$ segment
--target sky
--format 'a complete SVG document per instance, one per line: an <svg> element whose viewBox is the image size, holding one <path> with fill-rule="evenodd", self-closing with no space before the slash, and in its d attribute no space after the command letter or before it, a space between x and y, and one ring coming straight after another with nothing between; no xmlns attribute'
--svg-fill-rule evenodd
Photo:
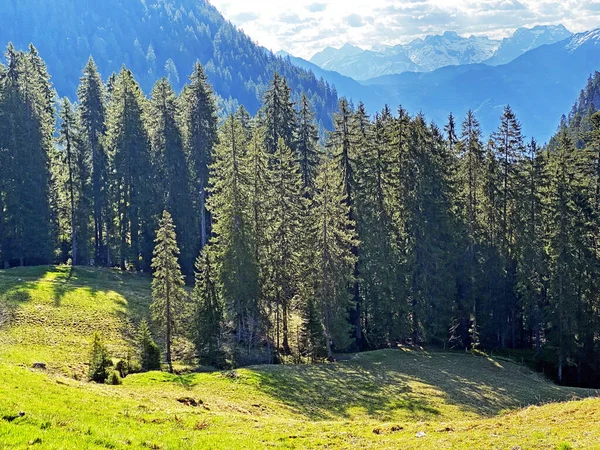
<svg viewBox="0 0 600 450"><path fill-rule="evenodd" d="M447 31L455 31L462 36L483 35L498 39L508 36L518 27L531 27L535 25L562 24L575 33L600 27L600 0L267 0L210 0L229 20L243 30L256 42L273 51L285 50L293 55L308 59L315 53L328 46L339 47L348 42L365 49L382 44L393 45L408 42L415 38Z"/></svg>

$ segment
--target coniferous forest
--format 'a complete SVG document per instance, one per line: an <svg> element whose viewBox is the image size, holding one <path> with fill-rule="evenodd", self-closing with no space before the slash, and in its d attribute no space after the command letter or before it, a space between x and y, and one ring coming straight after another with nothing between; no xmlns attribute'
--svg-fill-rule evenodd
<svg viewBox="0 0 600 450"><path fill-rule="evenodd" d="M475 113L435 125L422 115L387 107L371 118L362 106L341 99L328 136L320 138L313 104L305 94L295 102L286 80L275 73L254 118L243 107L220 122L213 93L201 64L191 67L188 82L179 93L163 77L146 96L128 69L103 79L91 58L85 66L75 100L57 99L46 66L34 46L23 53L8 45L5 66L0 66L0 266L7 267L56 263L105 266L154 274L154 320L167 330L167 361L171 333L184 333L194 341L200 362L217 366L333 358L336 353L410 344L483 351L526 350L561 382L597 386L600 379L600 288L596 274L600 265L600 114L593 108L597 73L548 146L522 135L519 119L507 105L492 136L483 136Z"/></svg>

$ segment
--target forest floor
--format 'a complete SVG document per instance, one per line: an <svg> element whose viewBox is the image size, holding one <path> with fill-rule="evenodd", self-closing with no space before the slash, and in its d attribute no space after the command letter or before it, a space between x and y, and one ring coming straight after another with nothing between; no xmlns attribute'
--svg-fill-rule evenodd
<svg viewBox="0 0 600 450"><path fill-rule="evenodd" d="M0 449L40 448L45 449L132 448L171 449L353 448L378 449L436 449L454 448L477 449L600 449L600 401L596 391L559 387L521 365L480 355L435 351L396 349L360 353L331 364L259 366L223 372L208 372L174 375L158 372L128 375L120 386L100 385L84 381L92 333L100 331L112 355L123 357L127 354L127 341L133 337L133 323L147 316L151 296L149 278L103 269L72 269L65 267L40 267L0 271ZM43 363L46 369L33 369L34 363Z"/></svg>

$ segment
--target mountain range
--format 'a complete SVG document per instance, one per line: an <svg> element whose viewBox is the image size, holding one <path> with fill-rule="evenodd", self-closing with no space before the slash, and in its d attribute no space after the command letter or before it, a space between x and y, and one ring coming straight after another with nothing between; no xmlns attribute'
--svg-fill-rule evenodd
<svg viewBox="0 0 600 450"><path fill-rule="evenodd" d="M392 105L402 105L413 113L423 111L427 117L442 125L451 111L461 119L469 108L474 110L482 125L484 135L495 131L503 107L509 103L522 121L525 134L542 142L548 140L555 131L562 113L569 110L590 75L600 68L600 29L573 35L568 39L549 45L544 45L529 51L507 64L496 66L481 64L445 67L428 73L406 73L375 78L364 82ZM372 104L375 108L383 106Z"/></svg>
<svg viewBox="0 0 600 450"><path fill-rule="evenodd" d="M501 41L494 40L484 36L461 37L455 32L448 31L440 35L431 35L421 39L416 39L407 44L392 46L380 45L370 50L365 50L347 43L339 49L328 47L314 55L309 61L324 69L334 71L358 80L365 80L381 76L406 72L429 72L446 66L484 63L490 65L498 65L508 63L526 52L542 45L551 44L568 38L571 34L563 25L554 26L537 26L530 29L526 28L518 28L513 35Z"/></svg>
<svg viewBox="0 0 600 450"><path fill-rule="evenodd" d="M106 0L102 2L87 0L62 0L60 8L44 0L0 0L0 43L13 42L17 48L24 48L32 41L48 65L54 86L60 95L74 97L79 80L73 67L83 67L88 57L93 56L105 78L126 64L134 73L146 93L160 76L166 76L177 90L182 88L196 59L202 63L218 97L221 114L227 114L242 104L253 114L258 110L264 92L275 70L286 78L296 100L302 91L308 92L322 129L330 129L339 96L364 102L369 113L375 113L387 104L394 108L401 104L413 114L422 111L428 119L442 125L451 111L460 119L469 108L475 111L482 124L484 135L494 131L504 104L510 104L522 121L525 133L542 141L548 139L556 129L561 115L570 108L591 73L600 69L600 29L573 35L562 26L544 26L518 30L510 37L498 42L484 37L462 37L453 32L428 37L400 46L382 46L366 51L350 44L338 49L325 49L308 61L285 54L276 55L259 45L229 22L207 0Z"/></svg>

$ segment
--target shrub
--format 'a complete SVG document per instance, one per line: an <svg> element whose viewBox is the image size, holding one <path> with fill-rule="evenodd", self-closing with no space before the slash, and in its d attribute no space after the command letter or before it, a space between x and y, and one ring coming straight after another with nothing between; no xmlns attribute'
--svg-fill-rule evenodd
<svg viewBox="0 0 600 450"><path fill-rule="evenodd" d="M112 367L112 362L109 357L108 352L101 339L98 333L95 333L93 339L92 348L90 356L90 363L88 375L89 380L99 383L105 382L109 375L109 368Z"/></svg>
<svg viewBox="0 0 600 450"><path fill-rule="evenodd" d="M115 364L115 369L119 374L120 378L125 378L131 371L129 362L126 360L120 359L122 360L117 361L116 366Z"/></svg>
<svg viewBox="0 0 600 450"><path fill-rule="evenodd" d="M141 369L145 371L152 370L160 370L161 366L161 358L160 349L153 339L146 320L142 320L138 329L138 343L140 355Z"/></svg>
<svg viewBox="0 0 600 450"><path fill-rule="evenodd" d="M118 371L114 370L109 374L109 375L107 379L106 380L106 384L113 385L120 385L122 384L122 380L120 376Z"/></svg>

